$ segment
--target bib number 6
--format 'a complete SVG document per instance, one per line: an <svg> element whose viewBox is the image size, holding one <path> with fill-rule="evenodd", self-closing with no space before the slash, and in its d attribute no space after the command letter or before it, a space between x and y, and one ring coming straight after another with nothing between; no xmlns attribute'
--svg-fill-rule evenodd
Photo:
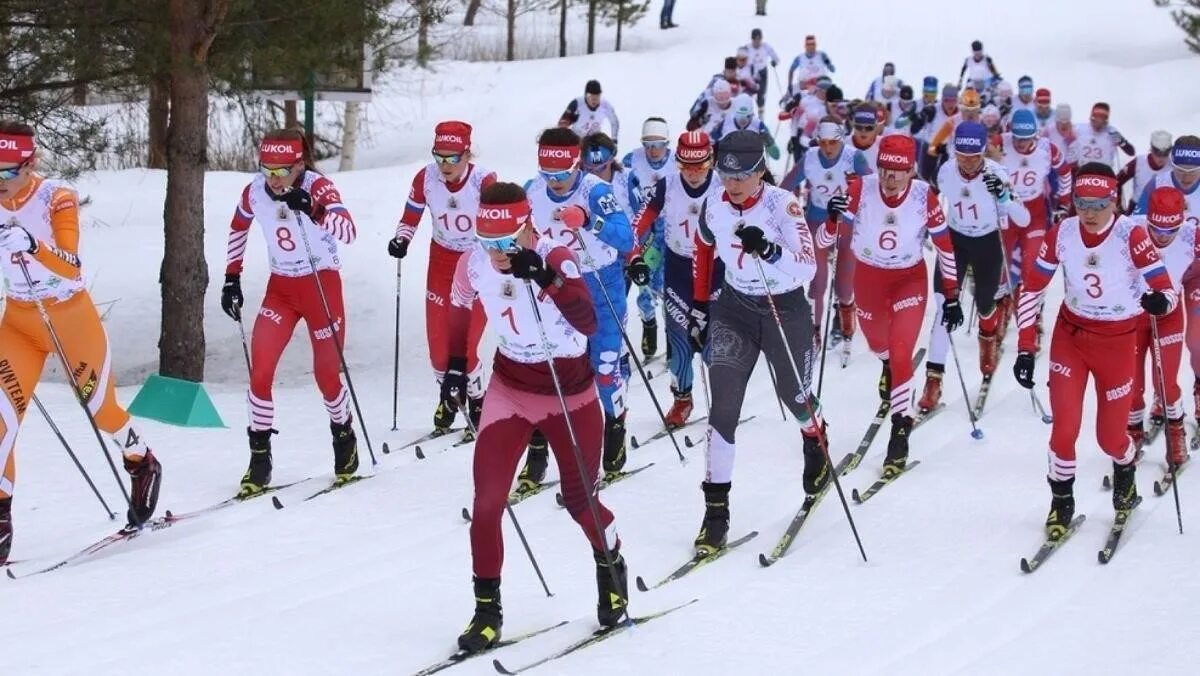
<svg viewBox="0 0 1200 676"><path fill-rule="evenodd" d="M887 251L891 251L896 249L898 244L897 232L893 230L883 230L880 234L878 242L880 249Z"/></svg>

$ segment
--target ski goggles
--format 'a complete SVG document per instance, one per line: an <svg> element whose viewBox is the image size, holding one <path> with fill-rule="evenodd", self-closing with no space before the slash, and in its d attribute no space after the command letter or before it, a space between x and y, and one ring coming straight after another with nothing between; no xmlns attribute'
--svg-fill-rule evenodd
<svg viewBox="0 0 1200 676"><path fill-rule="evenodd" d="M443 155L436 153L432 153L434 161L437 165L451 165L451 166L459 164L463 158L462 154Z"/></svg>
<svg viewBox="0 0 1200 676"><path fill-rule="evenodd" d="M1168 240L1174 237L1179 231L1179 227L1160 227L1148 222L1148 228L1151 234L1160 241Z"/></svg>
<svg viewBox="0 0 1200 676"><path fill-rule="evenodd" d="M259 170L265 176L269 178L281 178L290 176L292 173L292 169L290 166L276 167L269 167L260 165ZM0 178L4 178L3 171L0 171Z"/></svg>
<svg viewBox="0 0 1200 676"><path fill-rule="evenodd" d="M539 174L548 181L557 182L563 182L569 179L576 168L572 167L564 170L549 170L539 169Z"/></svg>
<svg viewBox="0 0 1200 676"><path fill-rule="evenodd" d="M28 159L12 167L0 169L0 180L9 181L16 179L24 168L29 164Z"/></svg>
<svg viewBox="0 0 1200 676"><path fill-rule="evenodd" d="M868 133L875 131L876 127L875 125L869 125L855 124L852 129L859 132Z"/></svg>
<svg viewBox="0 0 1200 676"><path fill-rule="evenodd" d="M713 167L713 159L710 157L699 162L685 162L677 161L676 164L678 170L682 172L695 173L707 172Z"/></svg>
<svg viewBox="0 0 1200 676"><path fill-rule="evenodd" d="M478 243L487 251L494 251L507 254L518 251L521 248L517 242L517 232L511 235L496 237L477 237Z"/></svg>
<svg viewBox="0 0 1200 676"><path fill-rule="evenodd" d="M1073 203L1077 212L1088 211L1101 211L1111 207L1114 203L1114 199L1097 197L1074 197Z"/></svg>
<svg viewBox="0 0 1200 676"><path fill-rule="evenodd" d="M647 150L665 150L668 145L668 140L659 140L647 141L643 140L642 143L643 148Z"/></svg>

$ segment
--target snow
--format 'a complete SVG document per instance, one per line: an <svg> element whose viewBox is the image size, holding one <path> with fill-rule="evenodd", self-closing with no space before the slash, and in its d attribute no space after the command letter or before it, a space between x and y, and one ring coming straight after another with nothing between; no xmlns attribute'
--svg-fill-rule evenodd
<svg viewBox="0 0 1200 676"><path fill-rule="evenodd" d="M1076 4L1013 0L1003 7L931 0L918 12L857 11L776 0L766 21L752 16L749 2L678 2L676 31L658 32L655 12L629 36L647 51L513 63L441 63L427 76L395 78L368 107L369 127L357 171L333 176L359 225L359 242L344 250L351 368L379 462L377 477L308 503L301 499L331 472L328 435L302 334L281 362L276 391L275 482L319 478L280 493L282 512L262 499L145 536L76 567L0 585L11 618L0 644L8 674L411 673L449 653L472 608L468 537L457 512L471 502L470 451L429 444L427 460L379 451L425 432L436 400L425 349L422 305L426 224L404 265L400 431L389 430L395 269L384 250L414 172L426 161L431 125L448 116L472 121L480 162L512 181L531 174L534 136L595 76L622 115L624 148L634 143L643 117L663 113L678 130L694 95L752 28L760 25L787 65L809 31L831 55L846 93L860 93L888 59L909 82L931 72L953 80L971 39L980 38L1010 81L1027 72L1083 117L1094 99L1110 101L1115 124L1141 149L1154 128L1184 133L1200 123L1200 93L1173 85L1187 80L1194 64L1168 14L1148 2L1112 4L1085 16ZM1108 465L1086 424L1079 441L1078 511L1090 516L1079 535L1033 576L1021 575L1016 562L1036 549L1049 496L1044 478L1047 429L1032 412L1027 395L1008 376L1014 350L1011 337L976 441L972 439L952 366L945 385L947 409L914 434L912 457L922 465L866 505L851 508L870 560L861 562L835 494L829 494L783 561L762 571L755 555L770 548L802 500L800 444L796 423L781 421L764 369L756 371L744 411L758 418L742 429L732 500L732 537L757 529L759 538L691 576L630 600L635 615L700 597L688 608L540 670L561 674L788 673L896 674L1187 673L1200 657L1194 607L1200 588L1191 566L1200 553L1193 535L1178 536L1170 497L1154 498L1149 488L1164 446L1150 447L1138 484L1146 498L1117 557L1105 568L1094 562L1112 507L1099 482ZM85 213L84 253L98 302L118 299L107 321L125 402L156 363L162 172L132 170L86 175L77 185L92 201ZM208 387L229 429L183 430L147 421L143 428L166 467L160 508L186 512L227 498L245 466L245 375L236 328L219 310L226 228L246 175L214 172L208 176L205 217L211 284L207 301ZM555 596L546 599L510 527L503 593L507 632L514 634L569 618L571 626L495 654L511 667L537 658L593 628L595 591L589 551L575 524L543 494L516 509ZM601 494L615 512L632 574L656 581L685 559L702 514L703 451L691 450L683 467L665 438L631 453L631 465L654 461L654 468ZM46 426L32 413L20 443L13 557L49 563L112 530ZM878 363L858 340L848 369L827 365L825 400L835 458L853 449L873 412ZM68 390L54 377L38 392L113 506L121 497ZM262 239L252 236L243 281L251 317L267 279ZM630 432L644 438L658 427L643 383L631 392ZM882 438L844 488L868 486L880 465ZM969 390L978 383L975 340L956 333ZM485 658L455 668L460 675L493 673ZM1195 484L1185 474L1180 491L1186 516ZM668 396L663 376L652 381L660 400Z"/></svg>

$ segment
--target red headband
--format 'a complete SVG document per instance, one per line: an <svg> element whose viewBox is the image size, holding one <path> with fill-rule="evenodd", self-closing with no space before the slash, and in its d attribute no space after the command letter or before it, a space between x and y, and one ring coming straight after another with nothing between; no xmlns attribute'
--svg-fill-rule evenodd
<svg viewBox="0 0 1200 676"><path fill-rule="evenodd" d="M1074 197L1089 199L1104 199L1115 200L1117 196L1117 189L1118 183L1116 178L1095 174L1086 174L1077 177L1074 184Z"/></svg>
<svg viewBox="0 0 1200 676"><path fill-rule="evenodd" d="M528 220L530 213L529 201L526 200L507 204L489 205L481 204L477 213L476 222L476 233L478 237L487 238L493 238L509 236L517 232Z"/></svg>
<svg viewBox="0 0 1200 676"><path fill-rule="evenodd" d="M259 148L259 162L263 165L290 165L303 160L303 142L298 139L263 139Z"/></svg>
<svg viewBox="0 0 1200 676"><path fill-rule="evenodd" d="M435 125L435 137L432 151L437 152L460 154L470 149L472 128L469 124L459 121L446 121Z"/></svg>
<svg viewBox="0 0 1200 676"><path fill-rule="evenodd" d="M564 171L575 168L581 153L579 146L551 146L538 144L538 165L540 169L552 171Z"/></svg>
<svg viewBox="0 0 1200 676"><path fill-rule="evenodd" d="M9 163L21 163L33 156L35 149L34 138L31 136L7 134L0 134L0 162Z"/></svg>

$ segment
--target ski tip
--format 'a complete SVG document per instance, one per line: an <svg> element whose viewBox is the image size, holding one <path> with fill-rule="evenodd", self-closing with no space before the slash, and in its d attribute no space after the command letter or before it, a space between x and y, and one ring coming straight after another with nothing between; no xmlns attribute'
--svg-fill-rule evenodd
<svg viewBox="0 0 1200 676"><path fill-rule="evenodd" d="M497 659L493 659L492 663L494 668L498 673L507 675L511 676L516 673L509 670Z"/></svg>
<svg viewBox="0 0 1200 676"><path fill-rule="evenodd" d="M1156 497L1161 497L1167 490L1161 485L1159 481L1155 481L1153 484L1153 491Z"/></svg>
<svg viewBox="0 0 1200 676"><path fill-rule="evenodd" d="M415 448L415 454L418 460L422 460L426 457L420 445L416 445Z"/></svg>
<svg viewBox="0 0 1200 676"><path fill-rule="evenodd" d="M984 436L982 429L976 428L971 431L971 437L976 440L981 440Z"/></svg>
<svg viewBox="0 0 1200 676"><path fill-rule="evenodd" d="M1112 486L1110 477L1108 475L1104 475L1102 479L1102 489L1107 491L1111 490Z"/></svg>
<svg viewBox="0 0 1200 676"><path fill-rule="evenodd" d="M851 496L853 501L857 504L862 504L862 500L859 491L856 489L852 489Z"/></svg>
<svg viewBox="0 0 1200 676"><path fill-rule="evenodd" d="M649 588L646 584L644 580L641 576L637 576L635 580L635 584L639 591L644 592L648 592Z"/></svg>
<svg viewBox="0 0 1200 676"><path fill-rule="evenodd" d="M689 448L689 449L694 447L695 443L689 436L685 434L684 437L684 443L685 447Z"/></svg>
<svg viewBox="0 0 1200 676"><path fill-rule="evenodd" d="M556 492L555 497L556 502L559 507L565 508L565 500L561 493Z"/></svg>
<svg viewBox="0 0 1200 676"><path fill-rule="evenodd" d="M1020 568L1022 572L1027 574L1032 572L1032 568L1028 560L1023 557L1020 561Z"/></svg>
<svg viewBox="0 0 1200 676"><path fill-rule="evenodd" d="M630 436L629 441L630 445L633 449L637 449L640 447L640 443L635 436Z"/></svg>
<svg viewBox="0 0 1200 676"><path fill-rule="evenodd" d="M284 506L277 496L272 496L272 504L276 510L280 510L284 508Z"/></svg>
<svg viewBox="0 0 1200 676"><path fill-rule="evenodd" d="M463 507L461 512L461 516L464 521L471 522L471 515L469 509L465 507Z"/></svg>
<svg viewBox="0 0 1200 676"><path fill-rule="evenodd" d="M389 454L390 450L389 446L387 442L383 442L382 447L382 453L385 454Z"/></svg>
<svg viewBox="0 0 1200 676"><path fill-rule="evenodd" d="M1048 425L1053 423L1053 417L1049 415L1044 415L1040 418L1044 424L1048 424Z"/></svg>
<svg viewBox="0 0 1200 676"><path fill-rule="evenodd" d="M1110 562L1112 557L1112 553L1108 550L1099 550L1098 553L1098 562L1101 564L1106 564Z"/></svg>
<svg viewBox="0 0 1200 676"><path fill-rule="evenodd" d="M6 574L9 579L15 580L17 579L13 572L12 572L11 568L6 566L5 571Z"/></svg>
<svg viewBox="0 0 1200 676"><path fill-rule="evenodd" d="M759 557L759 562L762 567L767 567L771 566L774 562L765 555L760 553L758 559Z"/></svg>

